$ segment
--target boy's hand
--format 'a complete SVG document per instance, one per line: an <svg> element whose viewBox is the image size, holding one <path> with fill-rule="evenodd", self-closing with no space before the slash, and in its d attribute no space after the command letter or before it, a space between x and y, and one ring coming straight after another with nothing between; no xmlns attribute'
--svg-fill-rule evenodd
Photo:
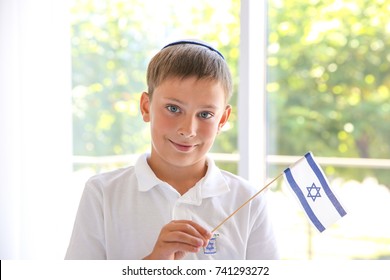
<svg viewBox="0 0 390 280"><path fill-rule="evenodd" d="M152 252L143 259L166 260L174 260L183 258L186 253L196 253L203 247L207 246L208 242L212 235L211 233L196 223L188 220L174 220L163 227Z"/></svg>

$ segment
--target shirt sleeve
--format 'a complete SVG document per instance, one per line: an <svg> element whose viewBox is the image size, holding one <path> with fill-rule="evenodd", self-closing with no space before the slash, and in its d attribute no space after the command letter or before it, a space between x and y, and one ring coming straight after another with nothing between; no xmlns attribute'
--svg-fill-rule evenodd
<svg viewBox="0 0 390 280"><path fill-rule="evenodd" d="M249 232L249 236L248 240L247 249L246 259L251 260L276 260L280 258L276 240L271 219L270 218L267 205L267 198L266 193L259 197L259 200L255 199L251 209L253 222L252 230Z"/></svg>
<svg viewBox="0 0 390 280"><path fill-rule="evenodd" d="M72 260L91 260L106 259L104 227L103 202L103 194L101 189L90 179L86 184L80 202L75 221L73 230L68 248L66 254L65 259Z"/></svg>

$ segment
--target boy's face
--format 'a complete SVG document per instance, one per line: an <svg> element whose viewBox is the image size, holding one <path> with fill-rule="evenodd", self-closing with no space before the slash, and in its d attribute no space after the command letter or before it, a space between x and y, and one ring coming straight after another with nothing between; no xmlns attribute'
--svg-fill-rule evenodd
<svg viewBox="0 0 390 280"><path fill-rule="evenodd" d="M141 99L141 109L144 121L149 122L151 126L152 146L151 156L149 160L156 164L166 164L177 167L186 167L205 163L205 156L211 147L219 131L227 121L231 111L231 107L226 105L225 97L225 93L220 83L212 80L199 80L193 77L184 79L174 78L168 78L155 89L151 100L145 92Z"/></svg>

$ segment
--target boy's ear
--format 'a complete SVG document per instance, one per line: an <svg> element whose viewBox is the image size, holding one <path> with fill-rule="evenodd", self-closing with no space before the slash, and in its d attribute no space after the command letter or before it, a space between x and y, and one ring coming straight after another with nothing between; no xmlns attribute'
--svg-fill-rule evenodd
<svg viewBox="0 0 390 280"><path fill-rule="evenodd" d="M144 92L143 92L141 96L140 103L140 108L143 119L145 122L149 122L150 120L150 97L148 93Z"/></svg>
<svg viewBox="0 0 390 280"><path fill-rule="evenodd" d="M222 128L227 122L231 113L232 108L231 105L228 104L226 107L224 112L220 120L218 127L218 131L219 133Z"/></svg>

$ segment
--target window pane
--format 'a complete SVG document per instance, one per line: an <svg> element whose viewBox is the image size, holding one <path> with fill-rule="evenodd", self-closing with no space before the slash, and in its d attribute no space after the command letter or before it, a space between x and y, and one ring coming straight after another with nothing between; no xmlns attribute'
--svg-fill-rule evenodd
<svg viewBox="0 0 390 280"><path fill-rule="evenodd" d="M317 157L333 157L367 159L371 158L386 159L390 158L390 56L388 50L390 46L390 26L388 22L390 7L389 1L377 1L363 0L353 1L317 0L295 1L280 0L269 1L268 68L267 97L268 101L268 155L301 156L311 150ZM297 237L299 241L291 249L313 258L329 257L354 258L382 258L390 256L390 227L381 213L389 213L390 196L389 191L390 174L388 161L380 160L373 168L372 161L363 161L367 166L360 167L352 166L355 162L342 166L334 164L323 165L327 175L342 193L350 209L350 214L324 236L317 236L314 232L304 236L290 236L290 241ZM283 170L286 166L273 164L269 167L269 176L273 177ZM297 218L296 222L302 223L294 232L307 232L305 222ZM291 257L300 258L299 254L294 253ZM327 242L334 245L330 249Z"/></svg>
<svg viewBox="0 0 390 280"><path fill-rule="evenodd" d="M74 154L77 160L76 169L87 164L95 169L103 166L91 164L97 159L84 157L95 157L110 156L102 159L104 163L117 161L111 156L136 154L148 151L150 147L149 128L142 120L138 106L141 93L146 90L146 68L150 59L164 44L180 39L196 38L209 42L223 53L232 71L233 77L237 77L239 30L239 0L225 1L223 6L213 1L143 1L139 0L123 1L97 1L74 1L72 8L72 20L73 112ZM236 151L237 142L236 121L236 111L234 111L227 130L219 136L212 151L219 153L231 153ZM225 163L223 167L234 171L237 165ZM104 166L106 168L128 164L127 159L114 165ZM231 102L235 108L236 100L235 94ZM238 82L235 80L235 93Z"/></svg>

